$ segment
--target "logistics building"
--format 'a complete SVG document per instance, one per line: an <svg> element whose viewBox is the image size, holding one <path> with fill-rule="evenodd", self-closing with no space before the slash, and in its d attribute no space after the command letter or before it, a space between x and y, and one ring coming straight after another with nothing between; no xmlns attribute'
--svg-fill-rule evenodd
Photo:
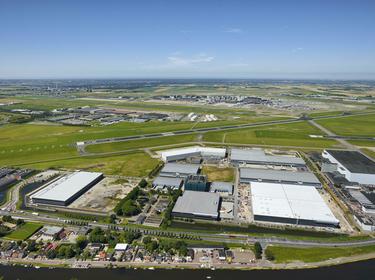
<svg viewBox="0 0 375 280"><path fill-rule="evenodd" d="M283 184L253 182L251 185L251 197L252 209L255 221L283 223L299 225L329 227L339 227L339 222L335 217L320 195L316 188L313 188L309 186L302 186Z"/></svg>
<svg viewBox="0 0 375 280"><path fill-rule="evenodd" d="M211 183L210 188L210 192L219 193L222 197L223 195L225 196L232 195L233 193L233 183L227 182L225 182L215 181Z"/></svg>
<svg viewBox="0 0 375 280"><path fill-rule="evenodd" d="M245 149L231 148L230 158L231 162L238 165L244 164L267 165L283 166L300 167L305 167L305 163L303 159L298 157L293 156L277 155L269 155L264 152L264 150L258 149Z"/></svg>
<svg viewBox="0 0 375 280"><path fill-rule="evenodd" d="M170 189L175 190L179 189L182 186L183 180L182 178L168 177L162 177L158 176L153 182L152 185L155 190L162 190L162 191Z"/></svg>
<svg viewBox="0 0 375 280"><path fill-rule="evenodd" d="M161 156L164 161L167 162L173 161L180 160L192 157L215 158L224 158L226 155L226 149L220 148L203 147L197 146L193 146L195 147L190 147L175 149L168 150L161 152Z"/></svg>
<svg viewBox="0 0 375 280"><path fill-rule="evenodd" d="M36 204L46 204L60 206L64 206L68 205L96 184L103 179L103 174L96 172L76 172L59 178L41 189L32 195L31 196L32 202Z"/></svg>
<svg viewBox="0 0 375 280"><path fill-rule="evenodd" d="M177 217L190 218L197 219L214 220L218 220L219 216L220 198L219 194L215 193L190 191L185 191L182 196L179 197L172 211L172 216Z"/></svg>
<svg viewBox="0 0 375 280"><path fill-rule="evenodd" d="M165 165L160 172L159 176L164 177L177 177L184 178L191 174L198 174L200 169L200 165L198 164L190 164L170 163L166 163Z"/></svg>
<svg viewBox="0 0 375 280"><path fill-rule="evenodd" d="M350 151L328 150L324 150L322 154L323 157L336 166L336 171L344 176L347 180L351 182L355 182L360 184L375 185L375 162L361 153L357 151Z"/></svg>
<svg viewBox="0 0 375 280"><path fill-rule="evenodd" d="M303 172L299 172L280 170L263 169L247 168L240 168L240 183L248 183L256 181L262 182L277 183L293 184L315 186L313 187L321 188L322 186L318 179L313 173L304 171Z"/></svg>

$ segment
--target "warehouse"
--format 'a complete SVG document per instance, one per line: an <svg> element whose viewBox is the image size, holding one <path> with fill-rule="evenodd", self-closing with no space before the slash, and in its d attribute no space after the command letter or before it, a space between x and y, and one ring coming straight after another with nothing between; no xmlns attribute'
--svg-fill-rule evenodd
<svg viewBox="0 0 375 280"><path fill-rule="evenodd" d="M364 212L370 214L375 214L375 193L368 192L356 190L349 190L350 195L361 205L363 213Z"/></svg>
<svg viewBox="0 0 375 280"><path fill-rule="evenodd" d="M268 165L282 166L299 167L305 167L305 163L303 159L298 157L293 156L275 155L267 155L264 150L258 149L242 149L232 148L230 156L231 162L238 165L245 164Z"/></svg>
<svg viewBox="0 0 375 280"><path fill-rule="evenodd" d="M240 168L240 183L248 183L256 181L262 182L277 183L293 184L315 186L313 187L321 188L322 186L320 182L314 174L310 172L299 172L279 170L260 169L250 168Z"/></svg>
<svg viewBox="0 0 375 280"><path fill-rule="evenodd" d="M251 195L252 209L255 221L266 222L286 223L289 224L313 226L330 227L338 227L339 223L316 189L309 186L300 186L284 184L253 182L251 185Z"/></svg>
<svg viewBox="0 0 375 280"><path fill-rule="evenodd" d="M367 157L361 153L356 151L348 151L328 150L324 150L322 154L323 158L328 159L331 163L336 165L336 171L343 175L348 181L363 184L375 185L375 162Z"/></svg>
<svg viewBox="0 0 375 280"><path fill-rule="evenodd" d="M193 146L195 147L189 147L176 149L168 150L161 152L161 156L164 161L167 162L173 161L180 160L192 157L213 158L224 158L226 155L226 149L220 148L203 147L197 146Z"/></svg>
<svg viewBox="0 0 375 280"><path fill-rule="evenodd" d="M181 187L183 182L182 178L168 177L163 177L159 176L153 181L152 185L155 190L167 191L169 189L175 190L180 188Z"/></svg>
<svg viewBox="0 0 375 280"><path fill-rule="evenodd" d="M218 220L219 216L220 198L219 194L207 192L185 191L181 197L179 197L172 211L172 216L179 217L197 219L214 220Z"/></svg>
<svg viewBox="0 0 375 280"><path fill-rule="evenodd" d="M31 196L32 202L38 204L47 204L59 206L64 206L68 205L96 184L103 179L103 174L96 172L76 172L68 175L64 176L53 182L44 187Z"/></svg>
<svg viewBox="0 0 375 280"><path fill-rule="evenodd" d="M211 183L210 188L210 192L218 193L222 196L226 196L234 194L233 193L233 183L227 182L223 182L215 181Z"/></svg>
<svg viewBox="0 0 375 280"><path fill-rule="evenodd" d="M200 165L198 164L190 164L170 163L166 163L159 175L162 177L177 177L182 178L186 177L191 174L195 174L194 175L199 173Z"/></svg>

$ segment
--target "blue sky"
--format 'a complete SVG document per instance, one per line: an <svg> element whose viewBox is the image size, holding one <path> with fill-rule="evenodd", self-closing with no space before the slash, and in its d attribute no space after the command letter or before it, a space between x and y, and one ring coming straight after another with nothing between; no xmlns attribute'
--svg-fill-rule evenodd
<svg viewBox="0 0 375 280"><path fill-rule="evenodd" d="M85 0L43 0L0 0L0 78L162 78L174 77L183 78L270 78L375 79L375 1L318 0L274 1L229 0L225 1L163 0L105 1Z"/></svg>

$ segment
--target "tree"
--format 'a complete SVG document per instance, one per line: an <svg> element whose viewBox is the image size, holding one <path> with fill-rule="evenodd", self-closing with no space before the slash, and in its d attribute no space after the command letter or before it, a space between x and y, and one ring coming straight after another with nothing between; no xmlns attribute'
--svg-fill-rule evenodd
<svg viewBox="0 0 375 280"><path fill-rule="evenodd" d="M76 239L76 247L81 250L83 250L87 245L87 240L85 236L78 236Z"/></svg>
<svg viewBox="0 0 375 280"><path fill-rule="evenodd" d="M142 235L138 232L129 232L127 231L123 233L123 237L125 242L129 244L130 244L136 239L137 239Z"/></svg>
<svg viewBox="0 0 375 280"><path fill-rule="evenodd" d="M122 211L123 215L128 216L133 216L139 213L140 211L139 207L133 202L135 201L129 200L123 204Z"/></svg>
<svg viewBox="0 0 375 280"><path fill-rule="evenodd" d="M97 227L90 232L89 237L89 241L93 243L107 243L108 239L108 238L105 233L101 228Z"/></svg>
<svg viewBox="0 0 375 280"><path fill-rule="evenodd" d="M116 218L117 218L116 214L111 214L109 218L109 222L113 224L117 223L116 222Z"/></svg>
<svg viewBox="0 0 375 280"><path fill-rule="evenodd" d="M9 215L4 215L2 219L5 223L6 222L12 223L14 221L12 217Z"/></svg>
<svg viewBox="0 0 375 280"><path fill-rule="evenodd" d="M36 244L37 243L33 240L34 241L29 242L27 248L27 249L29 252L33 252L37 251Z"/></svg>
<svg viewBox="0 0 375 280"><path fill-rule="evenodd" d="M25 223L23 219L18 219L16 222L16 224L17 226L22 225Z"/></svg>
<svg viewBox="0 0 375 280"><path fill-rule="evenodd" d="M262 257L262 250L263 252L261 244L259 242L255 242L254 246L254 250L256 259L261 259Z"/></svg>
<svg viewBox="0 0 375 280"><path fill-rule="evenodd" d="M46 255L48 259L52 259L56 258L57 255L56 250L52 249L48 251Z"/></svg>
<svg viewBox="0 0 375 280"><path fill-rule="evenodd" d="M141 188L145 188L148 184L148 182L144 179L142 179L139 184L140 189Z"/></svg>

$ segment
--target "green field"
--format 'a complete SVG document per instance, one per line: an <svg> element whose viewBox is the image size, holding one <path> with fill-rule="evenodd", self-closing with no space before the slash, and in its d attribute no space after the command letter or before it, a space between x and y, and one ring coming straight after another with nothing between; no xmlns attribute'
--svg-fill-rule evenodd
<svg viewBox="0 0 375 280"><path fill-rule="evenodd" d="M327 247L318 248L320 247L302 248L289 247L277 246L268 246L266 250L270 250L275 257L275 262L280 263L285 263L297 261L310 262L316 262L323 261L335 258L343 257L347 257L357 255L371 253L375 253L375 245L369 245L371 246L355 247L340 247L334 248L330 247L326 248Z"/></svg>
<svg viewBox="0 0 375 280"><path fill-rule="evenodd" d="M211 181L216 181L233 182L234 180L235 175L234 168L221 168L213 166L209 166L205 165L202 169L202 173L206 175L207 175L208 181L213 182Z"/></svg>
<svg viewBox="0 0 375 280"><path fill-rule="evenodd" d="M375 136L375 114L368 114L370 115L349 116L330 119L319 120L315 121L338 135L349 136Z"/></svg>
<svg viewBox="0 0 375 280"><path fill-rule="evenodd" d="M308 122L302 121L297 123L274 125L270 125L233 131L221 132L209 132L204 135L204 141L213 142L219 142L241 144L275 145L282 146L289 146L310 147L319 148L339 146L339 144L334 140L314 138L309 137L309 135L322 135L322 132L318 129L312 126Z"/></svg>
<svg viewBox="0 0 375 280"><path fill-rule="evenodd" d="M121 151L131 149L141 148L162 146L167 145L172 145L184 143L194 142L198 139L196 134L191 134L189 135L169 136L163 137L153 138L138 140L133 140L121 142L117 142L104 144L90 145L86 147L86 152L96 153L100 153Z"/></svg>
<svg viewBox="0 0 375 280"><path fill-rule="evenodd" d="M12 232L5 237L6 239L15 240L26 240L42 227L42 224L28 222L22 225L17 228Z"/></svg>
<svg viewBox="0 0 375 280"><path fill-rule="evenodd" d="M112 156L95 156L83 157L39 163L30 164L25 166L41 170L50 168L55 169L65 169L70 170L79 169L102 172L107 175L117 175L135 177L140 177L147 176L150 171L158 164L158 160L150 157L148 154L141 152L137 152L128 154Z"/></svg>

